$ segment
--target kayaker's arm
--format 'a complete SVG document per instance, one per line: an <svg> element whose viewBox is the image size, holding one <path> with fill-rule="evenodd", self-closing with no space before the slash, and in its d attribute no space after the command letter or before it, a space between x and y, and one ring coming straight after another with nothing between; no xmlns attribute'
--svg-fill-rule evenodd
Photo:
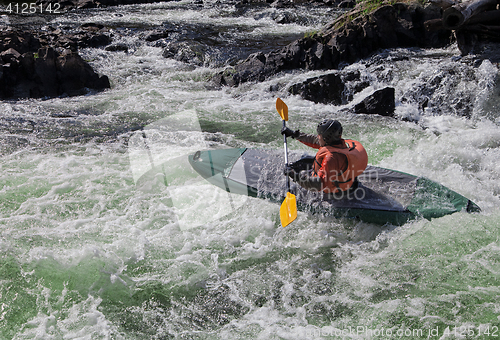
<svg viewBox="0 0 500 340"><path fill-rule="evenodd" d="M308 134L300 132L300 130L296 130L294 131L288 128L283 128L281 132L283 134L289 137L296 139L306 145L313 148L318 149L320 148L319 141L317 135L312 134Z"/></svg>
<svg viewBox="0 0 500 340"><path fill-rule="evenodd" d="M303 170L298 173L290 167L285 168L285 173L292 178L292 180L304 188L309 190L318 191L322 191L322 179L315 176L311 176L309 171Z"/></svg>
<svg viewBox="0 0 500 340"><path fill-rule="evenodd" d="M317 177L310 176L309 172L305 171L301 171L297 183L304 188L309 190L318 191L316 192L322 191L323 186L321 178Z"/></svg>

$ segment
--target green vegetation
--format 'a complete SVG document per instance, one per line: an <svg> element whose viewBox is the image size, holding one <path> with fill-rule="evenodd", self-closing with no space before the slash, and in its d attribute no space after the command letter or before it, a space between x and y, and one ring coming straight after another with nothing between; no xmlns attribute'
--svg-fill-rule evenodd
<svg viewBox="0 0 500 340"><path fill-rule="evenodd" d="M381 7L387 5L393 5L397 3L410 4L417 4L422 6L426 4L429 0L356 0L357 4L352 10L339 17L336 21L334 25L334 29L340 29L348 23L353 21L359 18L369 15Z"/></svg>
<svg viewBox="0 0 500 340"><path fill-rule="evenodd" d="M304 38L312 38L317 35L319 31L317 30L313 30L315 31L310 31L305 33L304 36Z"/></svg>
<svg viewBox="0 0 500 340"><path fill-rule="evenodd" d="M391 0L357 0L357 4L360 5L361 9L361 14L363 15L367 15L371 13L384 5L390 4L391 5L395 3L397 1Z"/></svg>

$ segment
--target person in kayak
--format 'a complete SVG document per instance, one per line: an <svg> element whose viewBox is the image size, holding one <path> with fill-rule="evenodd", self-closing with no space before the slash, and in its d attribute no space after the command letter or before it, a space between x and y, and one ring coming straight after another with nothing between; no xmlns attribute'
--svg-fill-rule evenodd
<svg viewBox="0 0 500 340"><path fill-rule="evenodd" d="M330 194L338 194L357 188L357 177L366 169L368 161L367 153L361 143L357 141L346 139L342 139L342 124L336 120L326 119L318 124L317 129L317 135L301 133L299 129L294 131L286 127L282 129L281 133L287 137L291 137L315 149L319 149L311 163L305 160L300 160L287 166L285 170L286 174L303 187L307 189Z"/></svg>

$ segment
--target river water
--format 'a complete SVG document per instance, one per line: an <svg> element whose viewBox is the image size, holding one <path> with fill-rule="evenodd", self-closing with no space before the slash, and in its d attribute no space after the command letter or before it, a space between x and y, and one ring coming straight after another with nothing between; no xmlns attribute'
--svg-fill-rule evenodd
<svg viewBox="0 0 500 340"><path fill-rule="evenodd" d="M98 47L79 51L99 73L109 75L112 89L79 97L1 102L0 163L0 339L392 339L490 339L500 337L500 207L500 132L498 64L471 56L460 59L457 47L430 50L404 49L385 51L345 68L359 73L371 85L353 98L355 103L379 88L392 85L396 90L398 119L349 114L344 107L316 104L287 94L287 86L326 72L299 71L278 75L262 83L249 83L236 88L215 88L206 81L228 63L260 50L266 51L313 32L337 15L335 11L322 8L277 9L270 7L238 8L231 4L209 3L202 5L178 2L85 11L52 18L51 26L72 27L89 22L105 23L114 30L115 43L128 45L128 52L110 52ZM278 96L289 106L289 126L313 133L318 120L333 116L344 124L344 136L362 141L368 152L371 164L429 177L469 198L483 208L480 214L457 213L430 221L420 219L398 227L301 214L286 229L279 226L278 205L267 201L219 192L192 171L184 156L199 149L236 147L281 148L280 119L273 106ZM173 39L182 40L187 36L197 41L207 54L192 64L162 57L163 49ZM145 35L161 27L174 27L172 36L156 42L146 42ZM291 140L289 149L312 152L303 145ZM284 15L292 19L286 23L277 23Z"/></svg>

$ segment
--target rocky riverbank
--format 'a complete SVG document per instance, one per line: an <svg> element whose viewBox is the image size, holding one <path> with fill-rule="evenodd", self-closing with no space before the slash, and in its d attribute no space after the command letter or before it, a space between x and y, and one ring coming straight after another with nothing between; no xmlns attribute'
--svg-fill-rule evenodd
<svg viewBox="0 0 500 340"><path fill-rule="evenodd" d="M281 49L267 54L259 53L254 54L240 64L226 70L214 79L220 85L236 86L247 81L261 81L279 72L294 69L320 70L337 69L341 63L351 63L368 56L380 49L403 47L420 47L424 48L441 47L448 45L451 40L451 32L445 30L429 31L424 27L424 23L429 20L439 18L441 14L441 8L432 5L425 7L415 4L400 4L382 6L369 15L361 16L354 20L348 21L350 13L334 21L320 32L312 36L298 40Z"/></svg>
<svg viewBox="0 0 500 340"><path fill-rule="evenodd" d="M80 57L77 51L78 47L97 46L108 44L110 41L109 37L99 31L98 27L91 25L83 28L79 32L71 35L63 34L60 30L38 31L28 31L11 28L3 29L0 33L0 99L34 98L53 97L64 95L73 96L87 93L88 89L99 90L111 87L107 76L101 76L94 72L90 65Z"/></svg>
<svg viewBox="0 0 500 340"><path fill-rule="evenodd" d="M442 16L442 8L432 5L423 6L416 3L396 3L398 4L382 6L366 16L362 13L362 9L355 9L332 22L314 35L300 39L285 47L269 53L255 53L242 62L233 67L229 67L214 77L213 81L218 86L237 86L248 81L262 81L280 72L297 69L314 70L339 70L342 66L367 57L378 50L402 47L436 48L449 45L452 39L451 30L427 30L424 23ZM369 85L363 83L352 74L337 71L322 77L309 79L303 83L292 85L289 89L289 93L301 95L305 99L323 103L344 104L351 99L344 95L344 84L345 80L358 82L354 88L360 91ZM369 109L364 104L357 105L354 111L366 113L383 112L384 115L391 115L394 108L394 89L387 89L364 100L370 102ZM392 97L392 104L387 104Z"/></svg>
<svg viewBox="0 0 500 340"><path fill-rule="evenodd" d="M290 87L288 91L313 101L338 105L348 103L352 98L353 93L346 95L344 91L346 81L354 85L355 92L368 87L357 75L341 72L342 66L367 57L379 50L400 47L434 48L449 45L452 39L451 31L442 29L427 30L425 23L442 17L442 8L431 4L423 6L417 3L399 3L383 6L369 13L360 5L324 27L321 31L295 41L276 50L262 48L241 62L227 59L223 65L218 62L208 62L204 56L208 45L201 41L208 40L220 49L224 43L217 40L221 32L205 27L180 27L164 24L160 27L151 27L136 31L150 44L164 47L164 58L172 58L198 66L218 67L226 65L226 69L211 80L217 86L236 86L249 81L263 81L280 72L298 69L311 70L331 70L335 72L318 78L313 78ZM113 37L108 28L95 24L85 24L69 32L47 26L42 30L4 29L0 34L0 61L1 65L0 82L0 97L4 99L48 97L83 94L89 89L101 90L110 87L108 76L98 76L78 54L78 47L104 47L109 51L128 51L128 46L121 44L112 44ZM83 1L61 2L70 10L83 6ZM278 0L271 2L256 2L267 6L295 6ZM244 0L233 2L236 7L254 6L256 3ZM392 106L384 104L384 114L390 115ZM395 92L390 90L385 91L383 102ZM121 4L115 1L101 4L106 6ZM327 3L339 7L339 0ZM368 111L366 107L357 106L360 111ZM190 4L203 6L203 2ZM196 35L205 34L205 39Z"/></svg>

